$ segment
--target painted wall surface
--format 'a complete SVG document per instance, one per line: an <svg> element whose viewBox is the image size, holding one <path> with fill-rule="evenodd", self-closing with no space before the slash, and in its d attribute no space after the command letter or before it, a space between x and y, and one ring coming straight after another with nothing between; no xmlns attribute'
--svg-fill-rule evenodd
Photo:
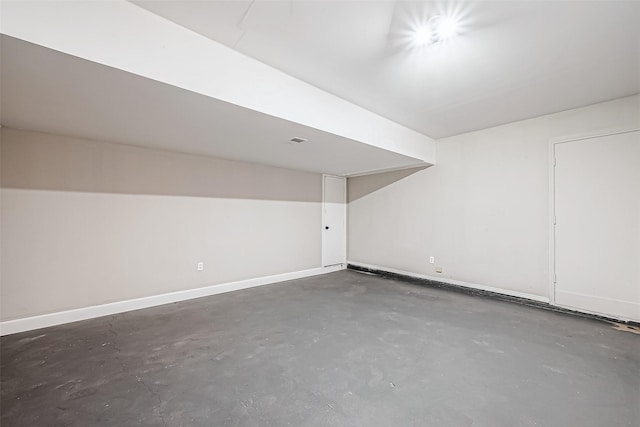
<svg viewBox="0 0 640 427"><path fill-rule="evenodd" d="M348 179L348 258L350 262L361 263L461 281L544 297L549 296L549 139L617 127L640 126L640 99L638 95L443 139L437 142L438 165L424 169L394 172ZM435 264L429 264L429 256L435 256ZM435 266L443 267L441 274L435 272Z"/></svg>
<svg viewBox="0 0 640 427"><path fill-rule="evenodd" d="M246 279L321 267L321 175L229 161L3 128L1 147L1 319L7 320ZM196 272L196 264L204 261L204 271Z"/></svg>

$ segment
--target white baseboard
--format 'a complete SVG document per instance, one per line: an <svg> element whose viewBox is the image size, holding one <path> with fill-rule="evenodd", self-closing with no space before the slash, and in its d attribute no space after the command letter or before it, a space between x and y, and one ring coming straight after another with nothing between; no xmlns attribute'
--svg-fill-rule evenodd
<svg viewBox="0 0 640 427"><path fill-rule="evenodd" d="M151 296L70 310L0 322L0 335L7 335L93 318L146 308L239 290L323 274L345 269L347 265L338 265L329 267L317 268L269 276L233 282Z"/></svg>
<svg viewBox="0 0 640 427"><path fill-rule="evenodd" d="M556 304L560 307L596 315L615 318L627 322L627 321L640 322L640 304L635 302L584 294L576 292L571 292L559 289L556 289Z"/></svg>
<svg viewBox="0 0 640 427"><path fill-rule="evenodd" d="M403 275L411 277L430 280L454 285L464 287L492 292L504 295L528 299L540 302L549 303L549 298L531 294L515 291L498 288L446 278L411 272L385 267L349 261L348 264L368 269L381 271Z"/></svg>

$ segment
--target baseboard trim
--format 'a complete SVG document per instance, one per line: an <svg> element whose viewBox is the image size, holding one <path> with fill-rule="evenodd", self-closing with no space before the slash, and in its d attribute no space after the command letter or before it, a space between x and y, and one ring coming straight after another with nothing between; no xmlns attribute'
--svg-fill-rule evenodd
<svg viewBox="0 0 640 427"><path fill-rule="evenodd" d="M473 290L482 291L535 301L547 303L550 302L548 298L531 294L508 290L457 280L433 276L401 270L369 264L353 262L348 262L348 267L358 270L365 269L373 272L377 271L396 274L397 275L420 279L428 281L432 284L437 283L452 285L458 287L468 288Z"/></svg>
<svg viewBox="0 0 640 427"><path fill-rule="evenodd" d="M609 313L619 313L619 318L628 322L640 322L640 304L612 298L601 297L587 294L556 289L556 305L573 310L579 310L588 313L601 316L609 316ZM583 307L583 309L579 309L575 307Z"/></svg>
<svg viewBox="0 0 640 427"><path fill-rule="evenodd" d="M507 290L456 280L437 277L390 268L357 262L348 262L348 268L354 270L406 281L424 286L431 286L460 292L473 295L487 296L497 299L558 312L611 322L620 322L640 326L640 323L624 318L620 318L579 310L572 307L559 306L550 304L548 298L530 294Z"/></svg>
<svg viewBox="0 0 640 427"><path fill-rule="evenodd" d="M0 336L8 335L68 323L120 313L208 296L297 279L328 273L345 269L347 265L336 265L262 277L186 290L92 306L0 322Z"/></svg>

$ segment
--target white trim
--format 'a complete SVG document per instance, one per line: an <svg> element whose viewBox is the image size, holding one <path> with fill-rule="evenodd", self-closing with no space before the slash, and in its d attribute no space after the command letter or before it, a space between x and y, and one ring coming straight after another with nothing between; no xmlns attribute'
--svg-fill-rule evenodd
<svg viewBox="0 0 640 427"><path fill-rule="evenodd" d="M634 126L625 126L623 127L617 127L602 129L595 131L569 135L557 137L552 138L549 140L551 144L555 144L564 143L596 138L613 135L633 132L640 131L640 127Z"/></svg>
<svg viewBox="0 0 640 427"><path fill-rule="evenodd" d="M135 310L229 292L244 289L313 276L332 272L344 269L345 265L311 269L220 284L140 298L81 308L41 315L0 322L0 335L7 335L83 320Z"/></svg>
<svg viewBox="0 0 640 427"><path fill-rule="evenodd" d="M348 264L364 268L398 274L416 278L425 279L463 287L487 291L510 296L532 300L545 303L549 303L549 299L546 297L515 291L472 283L458 280L422 274L380 266L349 261Z"/></svg>
<svg viewBox="0 0 640 427"><path fill-rule="evenodd" d="M565 307L556 303L556 284L555 247L555 240L556 236L555 229L556 222L555 213L555 171L556 167L555 146L559 144L582 141L602 137L640 131L640 127L630 126L603 129L584 133L551 138L549 140L549 161L548 165L549 173L549 215L548 219L549 233L549 303L561 307ZM571 307L569 308L587 313L594 313L586 310ZM611 313L606 316L612 317Z"/></svg>
<svg viewBox="0 0 640 427"><path fill-rule="evenodd" d="M555 143L550 140L549 147L549 161L548 165L549 175L549 215L548 219L549 233L549 274L548 281L549 303L555 305L555 168L556 164L555 159Z"/></svg>
<svg viewBox="0 0 640 427"><path fill-rule="evenodd" d="M564 291L560 290L558 293L558 300L561 301L557 306L586 313L613 318L626 322L632 321L636 322L640 322L640 304L628 301L612 298L601 297L577 292ZM585 307L591 307L591 309L583 308Z"/></svg>

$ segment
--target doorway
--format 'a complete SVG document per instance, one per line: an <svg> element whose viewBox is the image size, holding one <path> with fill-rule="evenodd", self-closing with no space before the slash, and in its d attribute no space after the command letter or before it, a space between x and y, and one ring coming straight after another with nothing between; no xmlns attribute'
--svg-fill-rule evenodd
<svg viewBox="0 0 640 427"><path fill-rule="evenodd" d="M622 319L640 321L640 166L640 130L628 130L577 139L552 142L553 168L552 199L552 279L554 283L552 290L557 305Z"/></svg>
<svg viewBox="0 0 640 427"><path fill-rule="evenodd" d="M323 192L322 215L322 267L342 264L346 264L346 178L327 175L323 175Z"/></svg>

